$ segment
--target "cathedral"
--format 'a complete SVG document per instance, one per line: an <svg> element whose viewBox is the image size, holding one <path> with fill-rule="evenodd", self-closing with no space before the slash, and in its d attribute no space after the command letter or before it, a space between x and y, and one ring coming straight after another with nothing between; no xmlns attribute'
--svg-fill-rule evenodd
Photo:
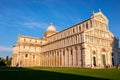
<svg viewBox="0 0 120 80"><path fill-rule="evenodd" d="M99 10L98 12L94 13L92 13L91 17L84 21L76 24L66 29L59 32L57 30L53 24L51 22L50 24L44 33L44 36L41 38L29 37L31 36L18 35L18 37L17 44L13 46L12 62L12 66L27 67L39 66L42 67L64 67L83 68L95 68L93 67L103 68L107 66L111 66L115 65L120 64L120 56L119 41L109 30L108 26L108 22L109 22L106 16Z"/></svg>

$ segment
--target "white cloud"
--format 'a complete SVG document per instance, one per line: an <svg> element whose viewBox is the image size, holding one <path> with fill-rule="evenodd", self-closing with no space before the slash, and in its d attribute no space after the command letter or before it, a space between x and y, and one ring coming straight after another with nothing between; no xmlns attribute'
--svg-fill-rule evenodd
<svg viewBox="0 0 120 80"><path fill-rule="evenodd" d="M2 51L7 52L13 51L12 50L12 48L10 47L0 46L0 52L4 52Z"/></svg>
<svg viewBox="0 0 120 80"><path fill-rule="evenodd" d="M25 27L32 28L37 27L42 28L46 28L47 24L45 23L32 22L28 22L21 24L25 26Z"/></svg>
<svg viewBox="0 0 120 80"><path fill-rule="evenodd" d="M39 27L40 25L41 24L34 22L30 22L32 23L23 23L24 26L31 28L35 27Z"/></svg>

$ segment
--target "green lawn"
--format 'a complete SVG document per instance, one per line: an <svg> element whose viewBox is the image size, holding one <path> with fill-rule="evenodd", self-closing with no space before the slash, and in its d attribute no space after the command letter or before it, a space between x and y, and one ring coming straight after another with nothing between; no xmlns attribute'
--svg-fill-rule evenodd
<svg viewBox="0 0 120 80"><path fill-rule="evenodd" d="M69 68L45 68L35 67L33 68L20 68L22 69L16 68L0 68L0 80L120 80L120 69L85 69Z"/></svg>

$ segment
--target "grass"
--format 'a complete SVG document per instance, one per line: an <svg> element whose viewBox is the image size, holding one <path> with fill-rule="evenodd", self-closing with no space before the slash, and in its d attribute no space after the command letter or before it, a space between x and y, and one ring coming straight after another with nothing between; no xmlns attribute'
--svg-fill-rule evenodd
<svg viewBox="0 0 120 80"><path fill-rule="evenodd" d="M0 68L0 80L120 80L120 69L86 69L70 68L44 68L38 67L34 67L32 68Z"/></svg>

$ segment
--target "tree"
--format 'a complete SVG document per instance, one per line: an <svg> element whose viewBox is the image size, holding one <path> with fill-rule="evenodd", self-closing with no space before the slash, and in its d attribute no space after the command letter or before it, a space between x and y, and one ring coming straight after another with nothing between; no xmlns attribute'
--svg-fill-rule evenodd
<svg viewBox="0 0 120 80"><path fill-rule="evenodd" d="M0 57L0 66L10 66L11 64L12 58L8 58L10 57L8 56L7 55L5 59Z"/></svg>
<svg viewBox="0 0 120 80"><path fill-rule="evenodd" d="M0 66L6 66L4 58L0 58Z"/></svg>
<svg viewBox="0 0 120 80"><path fill-rule="evenodd" d="M9 58L7 55L5 61L5 62L8 67L9 65L10 67L11 63L12 58Z"/></svg>

